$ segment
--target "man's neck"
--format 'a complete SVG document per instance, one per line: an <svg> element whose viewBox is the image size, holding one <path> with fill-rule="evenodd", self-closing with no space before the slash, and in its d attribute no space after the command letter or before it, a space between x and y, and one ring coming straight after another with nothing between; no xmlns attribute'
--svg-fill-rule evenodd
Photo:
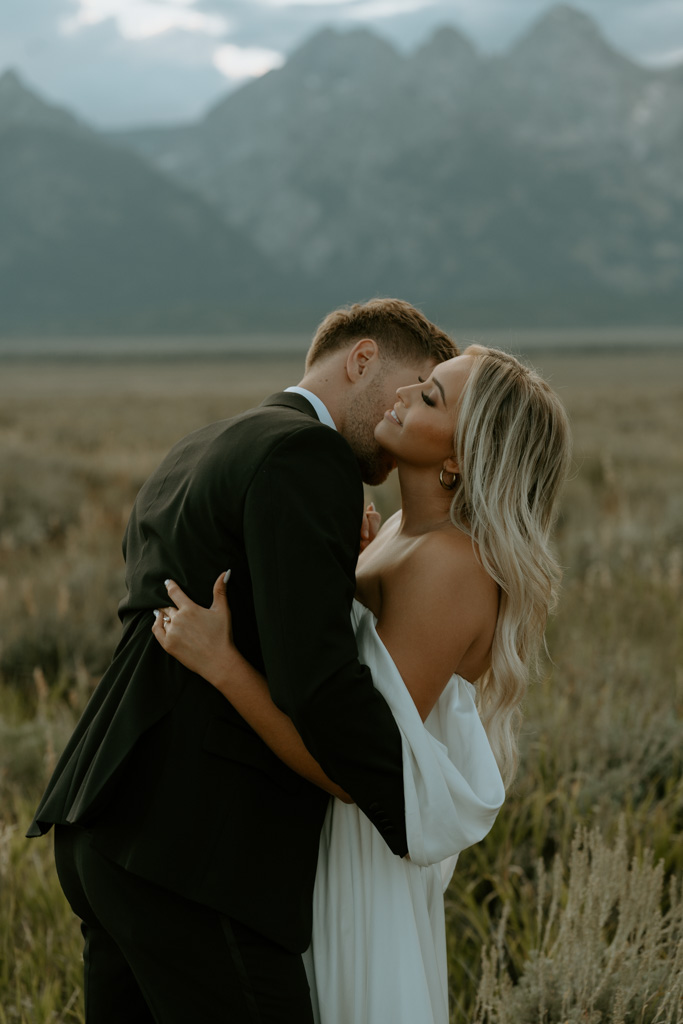
<svg viewBox="0 0 683 1024"><path fill-rule="evenodd" d="M308 391L314 395L324 404L333 420L337 430L341 430L343 426L342 404L339 400L338 389L330 379L320 375L306 374L303 379L299 382L298 387Z"/></svg>

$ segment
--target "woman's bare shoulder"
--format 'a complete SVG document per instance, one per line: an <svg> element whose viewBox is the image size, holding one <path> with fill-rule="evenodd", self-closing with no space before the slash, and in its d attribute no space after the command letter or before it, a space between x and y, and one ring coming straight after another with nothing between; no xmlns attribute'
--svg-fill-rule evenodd
<svg viewBox="0 0 683 1024"><path fill-rule="evenodd" d="M420 544L415 547L413 558L430 565L437 564L444 564L453 571L478 570L487 575L479 557L477 550L470 536L454 526L448 526L442 529L434 530L423 535Z"/></svg>
<svg viewBox="0 0 683 1024"><path fill-rule="evenodd" d="M426 600L429 605L444 603L451 606L457 605L462 614L464 603L469 605L471 611L477 605L485 615L497 608L498 596L498 586L484 567L470 537L456 528L437 530L424 535L403 563L402 570L411 583L411 591L416 600Z"/></svg>
<svg viewBox="0 0 683 1024"><path fill-rule="evenodd" d="M424 534L411 545L409 553L385 582L378 631L424 719L453 673L458 671L466 678L477 678L485 667L498 609L498 591L495 583L480 563L469 537L454 527ZM472 654L477 652L476 665Z"/></svg>

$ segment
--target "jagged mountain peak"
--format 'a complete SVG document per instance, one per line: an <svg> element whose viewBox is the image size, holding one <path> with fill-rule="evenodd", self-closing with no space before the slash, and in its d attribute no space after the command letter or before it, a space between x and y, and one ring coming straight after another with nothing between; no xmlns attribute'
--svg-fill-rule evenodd
<svg viewBox="0 0 683 1024"><path fill-rule="evenodd" d="M598 24L592 16L568 4L557 4L540 15L533 23L523 38L527 40L538 41L545 39L571 35L584 41L595 40L603 40L603 35Z"/></svg>
<svg viewBox="0 0 683 1024"><path fill-rule="evenodd" d="M566 59L571 52L580 52L585 56L589 53L594 53L603 59L608 58L621 63L631 63L627 58L613 49L607 41L597 21L590 15L568 4L558 4L542 14L522 36L509 52L511 59L528 58L534 56L549 56L552 61Z"/></svg>
<svg viewBox="0 0 683 1024"><path fill-rule="evenodd" d="M558 3L541 14L536 21L535 26L537 31L543 30L548 31L563 31L567 30L601 36L600 28L594 18L586 12L567 3Z"/></svg>
<svg viewBox="0 0 683 1024"><path fill-rule="evenodd" d="M21 105L50 109L50 105L44 101L31 89L25 83L17 71L12 67L0 74L0 104L4 108Z"/></svg>
<svg viewBox="0 0 683 1024"><path fill-rule="evenodd" d="M507 53L496 59L495 73L500 84L504 83L509 95L515 94L525 114L519 118L520 123L542 125L544 131L559 129L564 138L575 137L580 124L582 131L612 134L612 127L621 125L623 110L631 104L651 73L612 47L598 23L589 15L571 6L562 4L554 7L542 15Z"/></svg>
<svg viewBox="0 0 683 1024"><path fill-rule="evenodd" d="M355 67L381 62L382 64L399 62L402 58L387 40L365 28L355 28L344 31L329 26L317 32L292 53L285 67L300 72L302 66L311 71L324 70L327 76L344 70L352 73Z"/></svg>
<svg viewBox="0 0 683 1024"><path fill-rule="evenodd" d="M435 30L433 34L416 50L415 55L416 59L421 60L428 59L441 61L448 60L472 59L478 56L478 52L469 38L452 25L443 25Z"/></svg>
<svg viewBox="0 0 683 1024"><path fill-rule="evenodd" d="M76 118L65 110L42 99L40 95L27 85L15 69L10 68L0 75L0 129L19 124L82 131L87 130Z"/></svg>
<svg viewBox="0 0 683 1024"><path fill-rule="evenodd" d="M279 119L283 109L302 86L310 94L322 89L357 92L377 88L393 79L393 73L403 65L404 59L385 39L364 28L356 28L344 31L331 27L326 27L319 30L291 54L284 66L246 84L217 102L206 114L202 123L211 129L233 116L236 110L249 111L250 117L253 104L269 109L271 114Z"/></svg>
<svg viewBox="0 0 683 1024"><path fill-rule="evenodd" d="M17 71L13 68L9 68L0 74L0 95L10 90L16 91L25 88L21 79Z"/></svg>

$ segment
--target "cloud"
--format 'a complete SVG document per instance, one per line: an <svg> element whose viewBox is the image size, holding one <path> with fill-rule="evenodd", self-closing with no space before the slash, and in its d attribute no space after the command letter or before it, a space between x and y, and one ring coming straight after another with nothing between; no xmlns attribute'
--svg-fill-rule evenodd
<svg viewBox="0 0 683 1024"><path fill-rule="evenodd" d="M356 23L375 30L403 50L412 50L444 23L460 28L484 53L506 49L555 0L0 0L0 70L13 65L45 94L102 126L125 126L137 123L174 122L193 119L242 81L275 67L310 35L327 24L346 29ZM619 50L654 65L673 64L683 58L683 0L568 0L597 19L609 41Z"/></svg>
<svg viewBox="0 0 683 1024"><path fill-rule="evenodd" d="M197 0L73 0L79 8L62 22L62 30L68 35L89 27L113 19L122 37L134 41L144 39L174 30L178 30L222 37L229 29L229 22L224 15L204 13L192 7Z"/></svg>
<svg viewBox="0 0 683 1024"><path fill-rule="evenodd" d="M0 34L0 70L14 66L26 79L28 84L50 99L67 107L97 127L115 128L147 123L175 123L198 118L227 91L228 82L211 62L218 40L203 34L174 30L133 42L122 37L115 19L110 19L73 34L64 35L56 25L52 36L30 46L9 46L7 37Z"/></svg>
<svg viewBox="0 0 683 1024"><path fill-rule="evenodd" d="M145 123L176 123L196 119L246 77L253 77L283 62L284 57L272 48L231 46L231 20L225 11L204 11L192 0L145 3L134 0L30 0L0 0L0 71L13 66L23 75L29 85L49 99L63 105L97 127L122 128Z"/></svg>
<svg viewBox="0 0 683 1024"><path fill-rule="evenodd" d="M295 8L300 7L307 8L311 10L317 8L319 12L326 12L331 8L347 7L352 8L358 0L260 0L263 7L288 8Z"/></svg>
<svg viewBox="0 0 683 1024"><path fill-rule="evenodd" d="M402 49L413 49L439 26L448 24L460 29L483 51L501 51L527 30L535 19L558 0L197 0L198 8L207 13L224 13L233 25L230 41L243 45L268 47L283 52L289 52L323 25L346 26L355 22L376 28ZM683 0L566 0L597 19L610 43L636 59L647 60L659 53L669 53L683 46Z"/></svg>
<svg viewBox="0 0 683 1024"><path fill-rule="evenodd" d="M683 57L683 0L648 0L647 4L639 0L594 0L590 7L594 6L609 39L618 48L636 59L653 66L675 62L676 51Z"/></svg>
<svg viewBox="0 0 683 1024"><path fill-rule="evenodd" d="M648 56L648 61L652 66L665 68L676 66L683 63L683 47L671 50L664 50L658 49L651 52Z"/></svg>
<svg viewBox="0 0 683 1024"><path fill-rule="evenodd" d="M366 0L366 2L356 4L348 10L349 19L364 22L375 22L419 11L424 11L425 5L423 0Z"/></svg>
<svg viewBox="0 0 683 1024"><path fill-rule="evenodd" d="M282 66L285 59L282 53L268 49L253 47L241 47L231 44L224 44L215 50L213 56L214 66L227 78L234 81L240 81L261 76L269 71Z"/></svg>

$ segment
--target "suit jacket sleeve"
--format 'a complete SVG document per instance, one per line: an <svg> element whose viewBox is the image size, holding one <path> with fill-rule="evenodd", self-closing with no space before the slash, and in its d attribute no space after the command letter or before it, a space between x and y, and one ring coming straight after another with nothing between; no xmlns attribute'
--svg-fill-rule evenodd
<svg viewBox="0 0 683 1024"><path fill-rule="evenodd" d="M291 717L306 746L327 774L348 792L376 826L391 849L400 856L407 852L404 811L401 737L388 705L373 685L370 671L360 663L350 618L363 505L362 485L354 456L346 441L330 428L314 424L290 435L271 452L253 478L244 506L244 534L266 676L275 703Z"/></svg>

